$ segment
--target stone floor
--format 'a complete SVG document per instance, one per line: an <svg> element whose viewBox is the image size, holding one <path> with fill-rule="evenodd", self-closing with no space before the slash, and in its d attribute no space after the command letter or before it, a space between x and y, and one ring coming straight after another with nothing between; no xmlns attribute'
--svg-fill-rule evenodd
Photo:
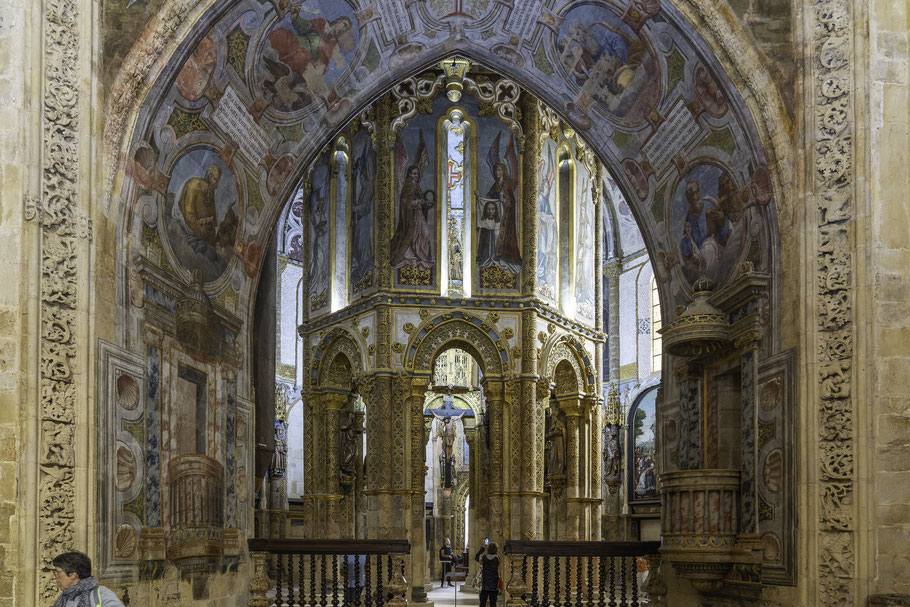
<svg viewBox="0 0 910 607"><path fill-rule="evenodd" d="M433 590L428 593L428 601L433 603L435 607L479 606L479 595L475 592L462 592L463 583L457 582L455 588L439 588L437 581ZM501 604L497 603L497 607Z"/></svg>

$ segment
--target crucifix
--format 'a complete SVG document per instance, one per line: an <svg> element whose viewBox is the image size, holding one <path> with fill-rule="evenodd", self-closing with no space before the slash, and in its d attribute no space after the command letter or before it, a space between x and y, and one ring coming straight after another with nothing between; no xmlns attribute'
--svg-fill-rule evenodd
<svg viewBox="0 0 910 607"><path fill-rule="evenodd" d="M425 417L433 417L441 420L442 425L438 431L442 439L442 453L440 459L441 480L443 488L452 488L454 484L455 466L454 443L456 434L455 427L455 420L464 417L475 417L472 410L457 410L453 408L453 398L450 394L443 397L443 409L428 409L424 411Z"/></svg>

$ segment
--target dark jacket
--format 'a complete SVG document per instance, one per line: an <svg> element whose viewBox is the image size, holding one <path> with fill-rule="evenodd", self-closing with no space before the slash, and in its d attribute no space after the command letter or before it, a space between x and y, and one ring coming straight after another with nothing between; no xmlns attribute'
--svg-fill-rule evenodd
<svg viewBox="0 0 910 607"><path fill-rule="evenodd" d="M499 564L500 560L498 555L485 554L486 547L482 547L475 555L475 560L481 564L482 590L487 591L497 591L499 578Z"/></svg>

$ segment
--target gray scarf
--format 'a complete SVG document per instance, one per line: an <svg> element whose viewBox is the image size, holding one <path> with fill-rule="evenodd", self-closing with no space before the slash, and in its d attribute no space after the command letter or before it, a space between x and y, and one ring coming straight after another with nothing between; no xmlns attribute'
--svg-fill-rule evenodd
<svg viewBox="0 0 910 607"><path fill-rule="evenodd" d="M72 586L63 591L59 598L58 598L52 607L65 607L69 601L79 598L78 607L92 607L91 602L91 592L99 586L98 581L92 576L90 576L81 580Z"/></svg>

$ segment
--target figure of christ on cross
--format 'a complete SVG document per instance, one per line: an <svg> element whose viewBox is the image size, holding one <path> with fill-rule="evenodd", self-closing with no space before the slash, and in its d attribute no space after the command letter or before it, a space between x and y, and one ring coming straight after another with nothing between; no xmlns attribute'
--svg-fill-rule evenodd
<svg viewBox="0 0 910 607"><path fill-rule="evenodd" d="M441 420L441 426L438 431L438 435L442 440L442 452L440 458L441 479L443 488L453 488L455 479L455 462L454 445L456 434L456 427L455 420L464 417L474 418L473 410L457 410L453 408L453 398L447 395L444 399L443 409L428 409L423 412L426 417L431 416Z"/></svg>

